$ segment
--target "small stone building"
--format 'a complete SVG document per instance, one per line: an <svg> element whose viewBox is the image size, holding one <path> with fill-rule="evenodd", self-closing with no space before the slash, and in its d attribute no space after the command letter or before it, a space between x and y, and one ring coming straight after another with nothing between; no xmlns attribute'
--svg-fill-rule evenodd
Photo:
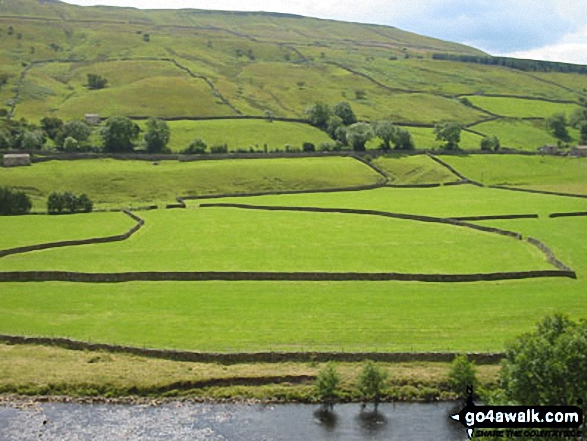
<svg viewBox="0 0 587 441"><path fill-rule="evenodd" d="M3 166L6 167L27 166L31 165L31 160L29 154L5 154L3 157Z"/></svg>
<svg viewBox="0 0 587 441"><path fill-rule="evenodd" d="M541 147L538 149L540 153L545 154L556 154L560 151L559 150L558 146L554 145L546 145L542 147Z"/></svg>
<svg viewBox="0 0 587 441"><path fill-rule="evenodd" d="M101 118L99 114L86 114L85 117L85 119L88 124L96 126L100 124L101 122Z"/></svg>
<svg viewBox="0 0 587 441"><path fill-rule="evenodd" d="M577 147L573 147L571 153L575 156L587 157L587 146L575 146Z"/></svg>

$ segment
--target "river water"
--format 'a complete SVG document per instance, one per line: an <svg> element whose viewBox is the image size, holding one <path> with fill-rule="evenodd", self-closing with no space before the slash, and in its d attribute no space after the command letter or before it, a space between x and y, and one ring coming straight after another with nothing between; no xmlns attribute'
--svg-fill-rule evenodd
<svg viewBox="0 0 587 441"><path fill-rule="evenodd" d="M157 406L100 404L42 403L34 407L22 410L9 406L0 406L0 440L151 440L270 441L316 441L337 440L352 441L367 440L406 441L466 440L464 428L448 418L449 414L460 409L459 403L411 403L381 404L376 415L369 406L364 412L359 404L336 405L333 414L324 416L319 406L290 404L281 405L210 404L178 403Z"/></svg>

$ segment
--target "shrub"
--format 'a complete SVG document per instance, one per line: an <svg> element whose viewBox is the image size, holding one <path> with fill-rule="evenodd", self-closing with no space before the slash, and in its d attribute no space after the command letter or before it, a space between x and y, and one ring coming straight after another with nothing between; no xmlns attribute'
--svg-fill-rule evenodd
<svg viewBox="0 0 587 441"><path fill-rule="evenodd" d="M94 90L101 89L105 87L108 82L109 81L105 78L97 74L89 73L87 75L87 85L89 89Z"/></svg>
<svg viewBox="0 0 587 441"><path fill-rule="evenodd" d="M198 138L193 140L187 148L182 151L182 153L187 154L202 154L206 153L207 145L204 140Z"/></svg>
<svg viewBox="0 0 587 441"><path fill-rule="evenodd" d="M228 153L228 147L226 143L222 144L219 144L215 145L210 148L212 154L213 153L221 154L224 153Z"/></svg>
<svg viewBox="0 0 587 441"><path fill-rule="evenodd" d="M475 368L474 363L470 361L466 355L462 354L455 357L455 358L451 364L450 370L448 376L448 384L451 390L456 393L462 398L467 396L467 387L476 387L477 383Z"/></svg>
<svg viewBox="0 0 587 441"><path fill-rule="evenodd" d="M315 387L318 398L323 404L326 409L332 410L335 402L338 398L339 393L338 389L341 381L341 378L336 369L333 363L328 363L318 374L315 383Z"/></svg>
<svg viewBox="0 0 587 441"><path fill-rule="evenodd" d="M41 149L45 142L44 134L41 130L35 129L30 129L25 131L22 135L20 145L22 149L26 150L30 150Z"/></svg>
<svg viewBox="0 0 587 441"><path fill-rule="evenodd" d="M316 150L315 146L313 143L305 142L303 144L303 151L306 152L315 152Z"/></svg>
<svg viewBox="0 0 587 441"><path fill-rule="evenodd" d="M63 193L53 192L48 196L47 203L47 207L49 214L61 214L65 212L74 213L84 212L88 213L93 211L93 203L89 197L85 194L78 196L68 191Z"/></svg>
<svg viewBox="0 0 587 441"><path fill-rule="evenodd" d="M28 213L32 207L31 199L22 191L15 191L6 187L0 187L0 215L20 215Z"/></svg>
<svg viewBox="0 0 587 441"><path fill-rule="evenodd" d="M387 372L382 370L371 360L367 360L364 364L358 380L358 386L362 396L366 400L373 401L376 410L379 403L382 390L384 386L388 376Z"/></svg>

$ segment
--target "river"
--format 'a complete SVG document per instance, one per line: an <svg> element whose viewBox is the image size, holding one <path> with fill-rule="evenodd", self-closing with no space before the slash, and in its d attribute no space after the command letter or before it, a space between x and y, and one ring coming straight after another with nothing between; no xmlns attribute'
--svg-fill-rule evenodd
<svg viewBox="0 0 587 441"><path fill-rule="evenodd" d="M359 404L336 405L333 414L326 416L319 411L320 406L296 404L276 405L217 404L202 404L177 402L157 406L101 404L41 403L33 407L20 409L10 406L0 406L0 439L13 441L20 440L142 440L279 441L314 441L339 440L343 441L382 440L390 441L465 440L466 436L463 427L447 418L451 412L461 410L457 402L380 404L378 414L373 413L370 406L363 412Z"/></svg>

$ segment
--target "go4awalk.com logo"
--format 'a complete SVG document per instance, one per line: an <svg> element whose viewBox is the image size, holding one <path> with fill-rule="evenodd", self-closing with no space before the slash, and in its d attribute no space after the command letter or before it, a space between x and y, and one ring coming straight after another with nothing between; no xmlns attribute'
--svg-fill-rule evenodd
<svg viewBox="0 0 587 441"><path fill-rule="evenodd" d="M581 408L576 406L476 406L470 396L465 407L458 413L450 417L465 426L470 439L474 434L478 437L509 437L560 438L571 438L575 439L582 436L581 427L583 423L583 412Z"/></svg>

